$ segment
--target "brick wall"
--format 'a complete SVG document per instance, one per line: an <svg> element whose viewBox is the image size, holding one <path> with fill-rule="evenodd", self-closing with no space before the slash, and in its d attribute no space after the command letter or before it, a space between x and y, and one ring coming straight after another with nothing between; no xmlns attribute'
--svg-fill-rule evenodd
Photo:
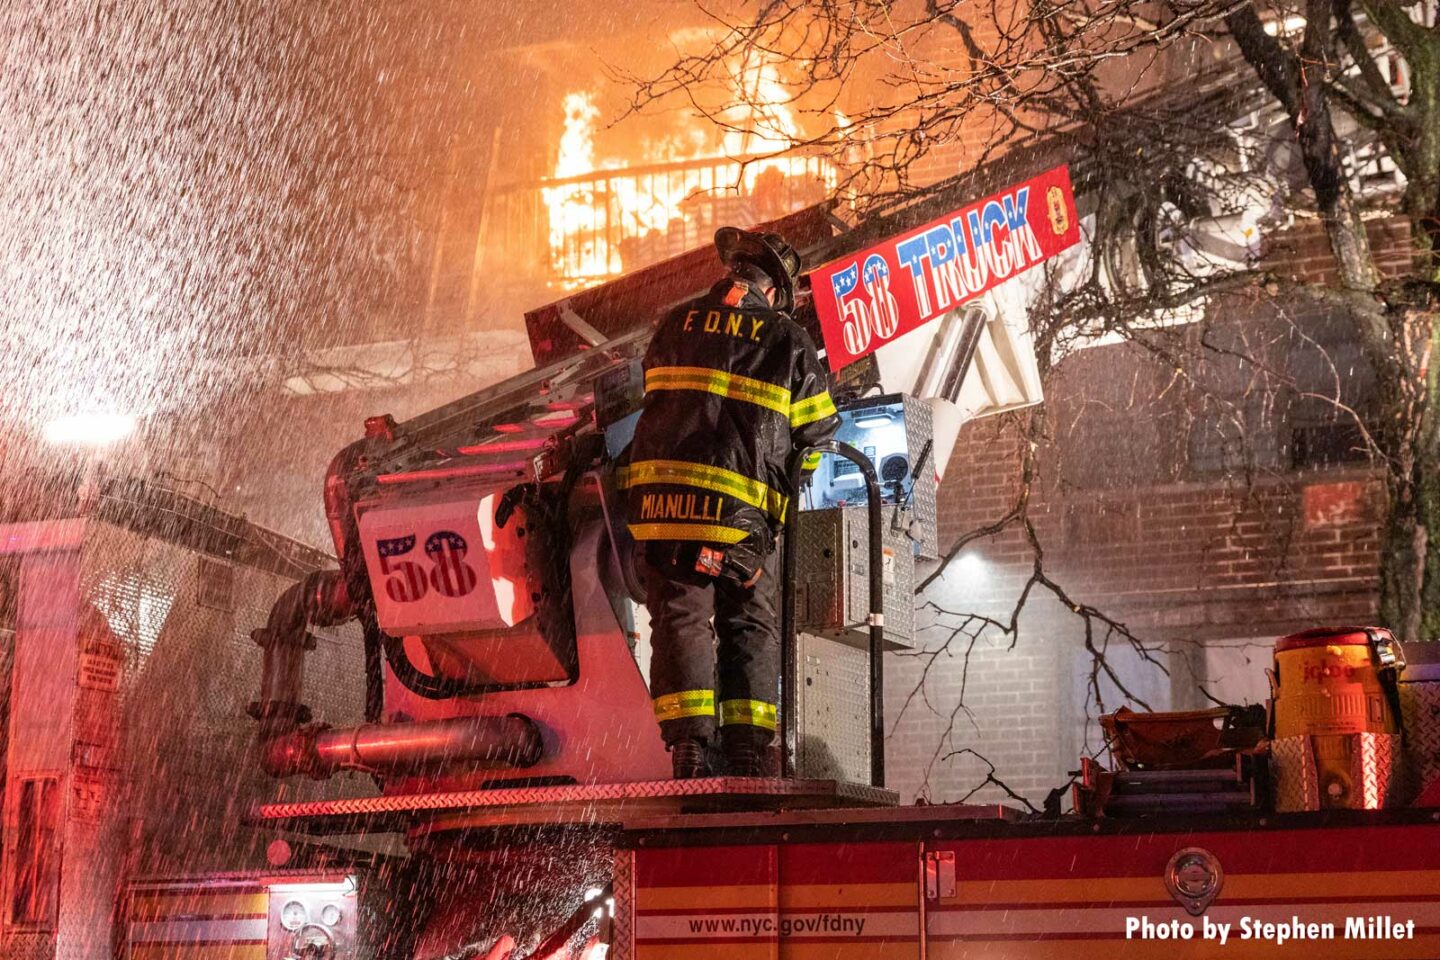
<svg viewBox="0 0 1440 960"><path fill-rule="evenodd" d="M1061 482L1072 462L1106 446L1080 437L1074 443L1041 443L1030 511L1045 557L1045 570L1076 603L1093 605L1138 635L1157 664L1147 663L1125 640L1112 636L1108 653L1126 687L1157 710L1206 707L1200 686L1232 693L1207 674L1208 645L1218 641L1253 640L1248 688L1260 690L1265 649L1271 638L1315 623L1366 621L1375 615L1382 487L1365 465L1244 477L1220 477L1082 487ZM890 783L906 794L955 801L984 780L986 765L968 754L946 757L970 747L990 759L1005 782L1037 803L1099 744L1083 620L1038 586L1032 591L1013 637L992 627L973 643L953 629L962 619L930 611L919 652L891 657L887 670ZM940 489L941 544L1002 517L1018 495L1025 413L972 422L963 429ZM971 544L923 599L947 610L1008 621L1035 561L1033 552L1017 526ZM1081 433L1100 369L1120 378L1147 362L1126 345L1097 348L1056 369L1047 391L1045 416ZM1111 410L1095 429L1108 432L1130 430L1160 415L1153 397L1138 395L1130 409ZM1101 677L1099 693L1106 711L1125 702L1113 684ZM993 786L975 799L1002 800ZM1124 474L1129 461L1116 460L1111 469ZM1105 631L1098 627L1091 640L1101 646Z"/></svg>
<svg viewBox="0 0 1440 960"><path fill-rule="evenodd" d="M920 98L920 91L935 95L940 83L963 85L969 70L969 59L957 33L951 27L939 25L905 35L906 61L887 53L862 59L858 73L841 94L845 111L859 117L905 97ZM992 139L992 121L986 112L964 104L964 116L952 124L936 123L928 126L923 141L914 140L915 125L910 114L901 113L881 128L876 158L882 165L903 158L904 174L911 186L924 186L953 176L979 161ZM991 50L998 34L994 24L980 15L964 10L978 44ZM930 99L930 108L935 112L951 111L962 102L952 97L942 102ZM892 184L873 184L873 190L888 189Z"/></svg>
<svg viewBox="0 0 1440 960"><path fill-rule="evenodd" d="M1010 145L1031 139L1037 131L1052 131L1068 122L1063 116L1010 103L1003 114L989 106L995 91L983 83L971 88L970 59L959 32L941 21L905 35L906 61L887 56L870 64L871 69L887 69L890 78L883 89L917 93L923 89L935 120L928 124L921 154L905 170L912 185L934 183L999 158ZM1123 102L1135 101L1173 82L1193 82L1197 68L1213 66L1217 56L1213 43L1188 45L1182 42L1154 58L1144 58L1143 66L1123 60L1101 65L1096 76L1101 85L1111 87ZM1003 16L1007 34L1022 29L1015 9L1002 4L956 5L952 11L968 24L970 35L979 48L999 61L1012 63L1043 55L1038 49L1022 57L1015 39L1003 37L993 18ZM1037 92L1045 85L1039 75L1020 75L1007 87L1004 96L1013 99L1019 90ZM863 110L864 81L847 85ZM952 91L943 97L935 95L942 82ZM917 76L917 87L907 89L903 81ZM903 117L896 127L906 130ZM1033 35L1024 42L1039 43ZM1017 128L1014 119L1026 125Z"/></svg>
<svg viewBox="0 0 1440 960"><path fill-rule="evenodd" d="M1334 261L1322 224L1317 219L1304 219L1289 228L1266 237L1265 266L1281 276L1306 282L1333 283L1336 278ZM1409 241L1410 233L1408 221L1400 216L1368 221L1367 231L1379 268L1386 277L1395 277L1411 267Z"/></svg>

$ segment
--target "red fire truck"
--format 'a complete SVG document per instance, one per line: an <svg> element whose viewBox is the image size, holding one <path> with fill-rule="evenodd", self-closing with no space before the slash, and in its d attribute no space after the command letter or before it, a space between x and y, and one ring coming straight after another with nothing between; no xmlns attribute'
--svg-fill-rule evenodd
<svg viewBox="0 0 1440 960"><path fill-rule="evenodd" d="M1260 741L1228 746L1230 763L1087 770L1080 815L1035 820L1005 806L905 805L884 785L882 651L913 644L916 567L937 557L935 492L961 422L1040 399L1023 313L1039 260L1067 255L1084 214L1061 167L1004 188L959 186L981 201L917 206L839 235L823 208L774 224L815 264L805 319L825 345L844 426L786 529L782 777L671 780L644 681L649 636L612 475L642 396L639 363L657 310L698 292L719 269L701 250L527 314L536 369L402 423L381 415L332 460L323 487L339 568L240 521L138 490L111 492L109 516L5 527L0 544L20 567L5 813L5 956L188 958L517 957L665 958L1440 957L1440 812L1426 807L1274 813ZM194 590L226 593L191 611L203 636L209 609L249 623L264 659L248 711L259 736L229 753L164 727L176 704L206 714L196 690L255 670L202 643L142 695L125 687L113 612L169 602L147 574L86 573L100 528L183 546L211 566L192 575ZM264 610L237 602L236 582L261 570L275 587ZM1361 769L1385 748L1425 762L1418 721L1408 742L1372 736ZM1329 783L1313 758L1287 768L1301 795ZM39 731L40 701L70 705L64 731ZM136 626L155 657L170 619L153 608L161 627ZM167 734L187 740L183 764L153 744ZM58 656L47 686L29 679ZM261 767L276 783L256 789L250 774Z"/></svg>

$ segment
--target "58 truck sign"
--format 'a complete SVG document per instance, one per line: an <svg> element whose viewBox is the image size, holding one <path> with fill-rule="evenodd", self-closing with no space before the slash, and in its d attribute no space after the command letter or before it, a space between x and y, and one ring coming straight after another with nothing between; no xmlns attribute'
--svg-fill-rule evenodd
<svg viewBox="0 0 1440 960"><path fill-rule="evenodd" d="M534 606L527 577L522 523L518 518L502 529L494 521L496 495L492 493L436 502L369 506L358 514L360 537L380 625L392 635L448 634L467 631L506 629L532 615Z"/></svg>
<svg viewBox="0 0 1440 960"><path fill-rule="evenodd" d="M836 370L868 354L901 335L939 317L1079 242L1079 225L1067 166L1061 166L853 255L840 259L811 272L812 288L831 370Z"/></svg>
<svg viewBox="0 0 1440 960"><path fill-rule="evenodd" d="M477 584L476 571L464 561L469 549L466 540L454 530L439 530L425 537L423 552L416 550L417 536L413 534L377 540L376 545L380 569L386 576L385 591L390 600L397 603L411 603L420 601L432 590L446 597L461 597L473 591Z"/></svg>

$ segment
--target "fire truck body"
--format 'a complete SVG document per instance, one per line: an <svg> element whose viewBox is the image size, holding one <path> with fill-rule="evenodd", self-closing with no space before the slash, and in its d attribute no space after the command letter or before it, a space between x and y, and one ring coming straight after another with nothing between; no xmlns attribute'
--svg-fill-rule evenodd
<svg viewBox="0 0 1440 960"><path fill-rule="evenodd" d="M1019 824L992 807L850 813L846 824L835 811L788 817L736 817L714 824L670 822L629 834L616 862L617 915L611 957L640 960L867 958L1054 960L1077 958L1309 957L1366 960L1440 957L1440 896L1435 816L1427 812L1326 818L1322 815Z"/></svg>
<svg viewBox="0 0 1440 960"><path fill-rule="evenodd" d="M537 368L403 423L379 416L332 463L323 488L340 569L316 561L273 563L269 615L249 609L260 655L227 678L253 683L258 744L207 761L244 764L222 812L162 792L171 770L198 794L202 758L144 768L142 735L117 762L120 727L150 735L159 721L123 719L105 702L105 630L85 632L75 613L91 601L75 572L87 528L56 520L7 528L4 552L24 559L6 788L4 956L177 960L475 956L499 935L575 931L598 909L612 958L742 958L1215 956L1216 944L1180 925L1232 924L1225 956L1440 957L1440 856L1429 812L1271 817L1250 809L1225 818L1026 822L1012 809L958 805L900 807L882 782L872 782L876 627L890 646L915 643L913 592L920 566L938 556L935 489L964 420L1040 400L1024 310L1035 279L1021 274L954 303L834 373L847 442L863 464L831 456L802 498L792 539L794 632L785 720L795 778L670 780L645 681L649 636L612 469L643 393L638 367L655 313L705 287L718 269L705 249L547 306L526 316ZM939 229L963 222L916 210L837 237L820 208L776 224L817 264ZM1414 938L1242 940L1241 923L1348 922L1349 915L1414 920ZM49 703L82 719L62 736L22 745ZM148 527L131 516L112 525L174 544L192 533ZM51 686L32 687L49 643L65 647ZM1044 197L1057 238L1080 214ZM105 796L126 781L145 784L128 808ZM280 783L260 797L247 777L263 768ZM968 281L955 271L924 280L952 293ZM928 251L925 271L949 264L942 236ZM920 259L876 252L893 276ZM218 684L190 654L185 678ZM879 529L870 524L869 496L884 500ZM226 730L241 730L241 707L231 699ZM872 535L884 570L870 578ZM1018 263L1018 245L989 263ZM592 885L605 895L574 907ZM78 885L78 863L98 866Z"/></svg>

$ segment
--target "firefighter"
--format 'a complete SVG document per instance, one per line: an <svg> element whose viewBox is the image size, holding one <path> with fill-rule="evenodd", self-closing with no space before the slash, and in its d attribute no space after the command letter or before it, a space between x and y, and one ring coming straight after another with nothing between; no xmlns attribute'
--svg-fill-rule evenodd
<svg viewBox="0 0 1440 960"><path fill-rule="evenodd" d="M812 338L790 318L800 257L780 236L724 227L716 233L715 246L729 273L705 295L674 310L661 321L644 359L645 401L619 482L626 493L629 529L636 540L652 628L651 688L656 715L678 779L704 776L717 725L728 771L737 776L765 776L777 721L780 645L777 611L776 537L795 491L788 488L788 469L793 451L829 439L840 424ZM818 452L803 465L808 474L819 464Z"/></svg>

